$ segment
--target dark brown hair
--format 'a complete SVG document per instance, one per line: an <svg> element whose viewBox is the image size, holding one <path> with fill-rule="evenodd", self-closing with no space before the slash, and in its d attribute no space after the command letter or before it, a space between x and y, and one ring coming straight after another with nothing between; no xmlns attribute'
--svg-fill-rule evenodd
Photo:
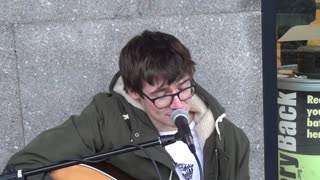
<svg viewBox="0 0 320 180"><path fill-rule="evenodd" d="M182 78L186 75L193 77L195 70L194 66L195 64L192 60L189 50L174 36L161 32L153 32L146 30L140 35L138 35L131 39L122 49L120 55L119 64L120 72L124 82L124 89L130 88L137 93L141 94L143 87L143 82L145 81L153 86L157 80L162 80L166 83L170 84L173 82Z"/></svg>

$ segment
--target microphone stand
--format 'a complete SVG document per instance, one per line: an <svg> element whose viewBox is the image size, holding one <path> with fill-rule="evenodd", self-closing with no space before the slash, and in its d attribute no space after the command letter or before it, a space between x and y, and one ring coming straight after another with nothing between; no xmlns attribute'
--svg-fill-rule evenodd
<svg viewBox="0 0 320 180"><path fill-rule="evenodd" d="M11 173L0 176L0 180L26 180L26 177L31 176L38 174L51 172L51 171L71 166L76 165L81 163L81 161L74 160L70 160L70 161L63 162L31 170L19 170L14 173ZM129 147L124 146L124 147L116 149L111 151L105 152L82 158L81 160L85 161L94 160L98 160L104 158L106 158L117 155L122 154L133 151L139 150L139 148L134 146L127 146ZM138 144L140 146L144 148L147 148L159 145L161 146L165 146L173 143L180 139L178 135L176 133L175 135L160 136L158 139Z"/></svg>

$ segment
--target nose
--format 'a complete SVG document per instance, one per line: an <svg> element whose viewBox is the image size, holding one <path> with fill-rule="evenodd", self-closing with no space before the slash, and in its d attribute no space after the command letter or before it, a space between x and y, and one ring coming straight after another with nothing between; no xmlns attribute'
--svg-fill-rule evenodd
<svg viewBox="0 0 320 180"><path fill-rule="evenodd" d="M174 96L173 99L172 104L171 102L170 108L175 109L180 109L185 107L185 102L180 100L178 96Z"/></svg>

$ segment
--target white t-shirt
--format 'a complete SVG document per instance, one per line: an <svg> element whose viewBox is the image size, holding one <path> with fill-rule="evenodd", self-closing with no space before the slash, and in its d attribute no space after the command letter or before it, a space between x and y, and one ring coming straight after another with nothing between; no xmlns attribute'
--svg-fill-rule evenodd
<svg viewBox="0 0 320 180"><path fill-rule="evenodd" d="M196 160L194 156L191 152L188 147L185 143L181 141L178 141L174 143L166 146L165 147L166 151L168 152L174 161L176 166L176 171L179 176L180 180L186 179L187 180L195 180L200 179L200 177L199 168ZM195 147L196 149L196 153L200 161L202 168L203 166L203 154L199 141L197 134L194 129L195 129L195 124L193 120L189 125L193 138ZM178 132L176 131L170 131L168 132L160 132L160 135L172 135Z"/></svg>

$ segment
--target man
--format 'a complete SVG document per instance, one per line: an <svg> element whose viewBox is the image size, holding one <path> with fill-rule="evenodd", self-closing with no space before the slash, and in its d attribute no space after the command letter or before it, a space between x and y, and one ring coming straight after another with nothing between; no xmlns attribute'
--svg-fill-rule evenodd
<svg viewBox="0 0 320 180"><path fill-rule="evenodd" d="M162 135L176 134L177 129L170 117L173 112L178 109L188 113L188 121L194 141L196 156L190 152L187 145L180 141L164 147L157 146L146 149L155 161L162 179L200 179L201 171L205 180L249 180L248 164L249 160L249 142L245 133L227 120L222 107L216 100L197 84L193 81L194 67L195 63L192 61L189 50L174 36L160 32L143 31L143 33L130 40L121 51L119 63L120 70L114 77L110 85L109 93L101 93L95 96L92 101L79 116L72 116L60 126L42 133L23 149L10 159L4 171L5 173L21 169L31 169L48 165L67 159L73 159L115 149L130 144L137 144L153 140ZM149 157L140 150L108 158L108 162L119 168L134 178L150 180L159 178ZM199 159L203 171L199 170L195 156Z"/></svg>

